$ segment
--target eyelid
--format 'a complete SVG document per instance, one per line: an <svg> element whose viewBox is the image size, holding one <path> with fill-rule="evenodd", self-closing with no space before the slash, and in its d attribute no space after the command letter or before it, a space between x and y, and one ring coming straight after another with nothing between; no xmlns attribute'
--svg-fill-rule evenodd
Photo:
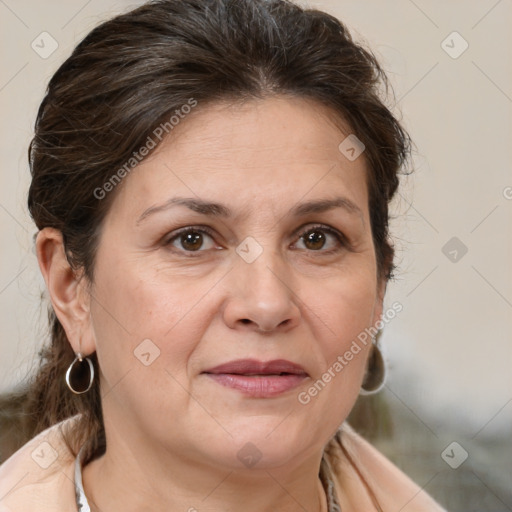
<svg viewBox="0 0 512 512"><path fill-rule="evenodd" d="M191 226L186 226L182 228L179 228L173 231L173 235L172 239L179 235L190 231L194 231L203 232L213 237L214 233L214 232L210 227L201 225L189 225Z"/></svg>

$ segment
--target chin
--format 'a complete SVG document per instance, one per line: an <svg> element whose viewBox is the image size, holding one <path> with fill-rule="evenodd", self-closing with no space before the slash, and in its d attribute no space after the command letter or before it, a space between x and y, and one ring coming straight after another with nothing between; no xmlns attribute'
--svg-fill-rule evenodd
<svg viewBox="0 0 512 512"><path fill-rule="evenodd" d="M244 421L232 426L229 430L232 434L229 444L224 446L226 451L216 456L225 460L227 465L234 466L238 469L244 468L253 469L272 469L288 464L294 459L303 456L315 449L317 442L319 451L324 444L318 442L319 436L310 432L307 425L291 424L284 421L279 424L275 417L259 417L253 416Z"/></svg>

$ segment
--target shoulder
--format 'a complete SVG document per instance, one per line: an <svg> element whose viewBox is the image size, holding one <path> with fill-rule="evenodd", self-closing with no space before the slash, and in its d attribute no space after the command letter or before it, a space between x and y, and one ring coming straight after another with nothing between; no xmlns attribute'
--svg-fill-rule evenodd
<svg viewBox="0 0 512 512"><path fill-rule="evenodd" d="M63 434L78 417L74 416L43 431L23 446L0 466L0 512L15 512L29 510L39 510L43 512L57 511L73 509L75 501L74 474L74 455L69 449L64 440Z"/></svg>
<svg viewBox="0 0 512 512"><path fill-rule="evenodd" d="M369 496L361 477L368 483L380 506L384 512L391 510L400 510L404 512L446 512L440 505L381 453L351 428L348 424L344 423L332 440L327 444L326 455L337 486L341 494L341 489L348 490L348 495L353 497L353 504L363 494ZM353 461L354 465L351 464L349 459Z"/></svg>

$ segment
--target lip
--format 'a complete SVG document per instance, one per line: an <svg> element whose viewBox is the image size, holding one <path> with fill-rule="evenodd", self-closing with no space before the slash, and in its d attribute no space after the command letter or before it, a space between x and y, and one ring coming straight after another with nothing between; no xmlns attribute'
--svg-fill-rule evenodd
<svg viewBox="0 0 512 512"><path fill-rule="evenodd" d="M276 396L299 386L309 375L301 366L288 360L280 359L265 362L253 359L241 359L222 364L202 372L219 384L229 388L235 389L249 396L262 398Z"/></svg>

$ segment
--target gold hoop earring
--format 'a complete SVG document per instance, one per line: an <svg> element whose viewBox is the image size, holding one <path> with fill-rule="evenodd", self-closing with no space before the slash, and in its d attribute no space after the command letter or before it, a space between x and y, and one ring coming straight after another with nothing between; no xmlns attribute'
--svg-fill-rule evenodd
<svg viewBox="0 0 512 512"><path fill-rule="evenodd" d="M372 395L381 391L385 384L386 372L384 359L381 351L378 345L377 335L372 342L372 346L368 361L368 367L360 389L360 395Z"/></svg>
<svg viewBox="0 0 512 512"><path fill-rule="evenodd" d="M87 392L91 388L94 378L94 367L91 360L87 357L83 358L82 354L78 352L75 358L68 368L65 377L66 384L71 391L76 394L81 394ZM71 380L75 380L75 386L71 384ZM89 377L88 385L86 377L87 373ZM76 367L74 366L79 361L79 365ZM88 364L87 365L83 364L85 360ZM86 368L86 372L84 374L84 368ZM76 386L76 382L78 382L78 386Z"/></svg>

